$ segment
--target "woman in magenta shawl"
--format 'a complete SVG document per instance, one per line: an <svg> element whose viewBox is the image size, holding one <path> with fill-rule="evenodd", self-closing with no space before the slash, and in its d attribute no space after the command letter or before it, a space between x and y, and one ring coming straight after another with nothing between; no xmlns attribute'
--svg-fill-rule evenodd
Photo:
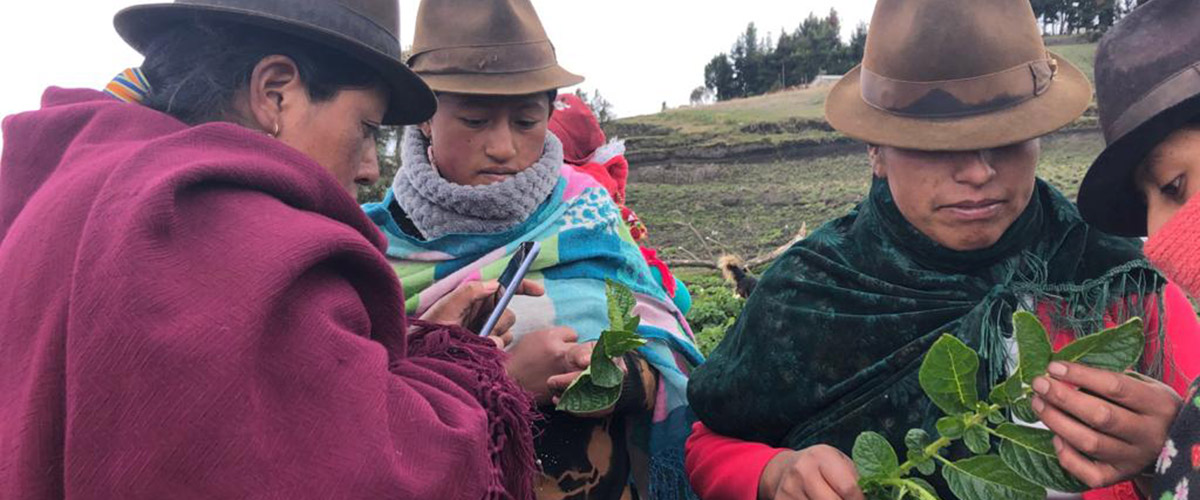
<svg viewBox="0 0 1200 500"><path fill-rule="evenodd" d="M406 319L401 288L383 255L387 243L351 197L356 185L378 180L373 134L380 125L420 123L435 111L434 95L399 60L396 0L297 1L243 0L189 0L127 9L116 17L118 32L147 58L140 77L153 84L139 107L94 90L48 89L40 110L9 116L3 123L5 145L0 163L0 429L0 498L530 498L533 467L529 397L508 378L497 346L458 327ZM453 295L439 309L451 323L487 289L481 285Z"/></svg>

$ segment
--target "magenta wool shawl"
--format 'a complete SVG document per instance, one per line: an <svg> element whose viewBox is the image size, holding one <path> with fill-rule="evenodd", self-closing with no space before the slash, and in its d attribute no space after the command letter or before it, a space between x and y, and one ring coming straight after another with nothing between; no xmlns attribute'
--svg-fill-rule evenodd
<svg viewBox="0 0 1200 500"><path fill-rule="evenodd" d="M529 399L505 375L500 350L460 330L405 322L401 287L383 255L387 242L327 171L297 151L269 137L228 123L188 126L164 114L92 91L49 89L40 110L8 117L3 124L5 143L0 165L0 498L385 498L462 499L531 497L533 462Z"/></svg>

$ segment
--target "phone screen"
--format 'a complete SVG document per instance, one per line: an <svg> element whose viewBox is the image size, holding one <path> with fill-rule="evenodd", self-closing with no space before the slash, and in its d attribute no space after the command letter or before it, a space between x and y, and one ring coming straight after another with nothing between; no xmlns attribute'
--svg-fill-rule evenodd
<svg viewBox="0 0 1200 500"><path fill-rule="evenodd" d="M540 245L536 242L522 242L514 252L512 257L498 280L500 285L493 300L494 306L491 310L484 325L476 331L482 336L489 335L512 298L514 294L514 289L524 277L539 253Z"/></svg>
<svg viewBox="0 0 1200 500"><path fill-rule="evenodd" d="M523 242L515 252L499 279L500 288L497 292L497 299L499 299L507 288L513 285L516 276L522 264L526 259L533 245L533 242Z"/></svg>

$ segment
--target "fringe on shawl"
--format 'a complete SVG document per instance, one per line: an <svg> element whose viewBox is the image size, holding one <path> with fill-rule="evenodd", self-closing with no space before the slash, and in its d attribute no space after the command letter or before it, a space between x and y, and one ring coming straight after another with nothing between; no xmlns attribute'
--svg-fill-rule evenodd
<svg viewBox="0 0 1200 500"><path fill-rule="evenodd" d="M1048 284L1048 264L1032 254L1025 254L1022 271L1017 271L1011 284L997 286L982 305L980 357L986 366L990 384L1005 378L1010 355L1004 339L1011 336L1013 308L1033 311L1043 305L1048 307L1053 329L1071 331L1076 338L1104 330L1106 318L1119 324L1136 317L1146 319L1151 298L1157 315L1157 331L1150 333L1157 336L1157 351L1143 357L1143 373L1157 379L1163 375L1165 359L1165 309L1162 293L1167 280L1145 260L1132 261L1112 269L1100 277L1077 284Z"/></svg>
<svg viewBox="0 0 1200 500"><path fill-rule="evenodd" d="M533 422L539 418L532 397L507 375L504 367L505 353L497 349L493 342L478 337L465 330L411 319L408 346L410 355L450 361L477 374L479 382L475 395L487 413L490 433L489 448L493 465L487 500L532 500L534 496L534 481L538 470L533 445Z"/></svg>

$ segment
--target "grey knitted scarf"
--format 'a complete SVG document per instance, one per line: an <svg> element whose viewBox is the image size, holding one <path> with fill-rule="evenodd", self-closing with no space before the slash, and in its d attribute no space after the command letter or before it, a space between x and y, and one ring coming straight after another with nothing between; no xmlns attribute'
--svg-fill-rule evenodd
<svg viewBox="0 0 1200 500"><path fill-rule="evenodd" d="M398 203L424 237L431 240L452 234L491 234L505 231L523 223L552 193L558 181L563 161L562 143L552 134L547 132L542 157L529 168L507 180L484 186L465 186L452 183L443 178L429 158L429 142L416 126L405 128L401 149L401 164L392 188Z"/></svg>

